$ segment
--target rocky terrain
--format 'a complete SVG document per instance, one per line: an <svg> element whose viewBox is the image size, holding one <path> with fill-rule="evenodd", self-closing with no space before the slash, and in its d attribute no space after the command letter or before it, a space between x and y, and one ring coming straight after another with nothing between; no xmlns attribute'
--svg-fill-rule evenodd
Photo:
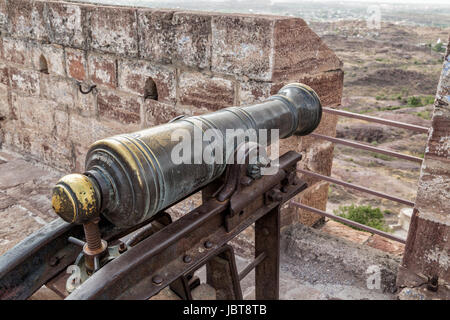
<svg viewBox="0 0 450 320"><path fill-rule="evenodd" d="M448 40L450 29L424 26L408 26L382 22L380 29L368 29L365 21L340 21L331 23L313 22L309 24L336 53L344 63L344 93L341 109L349 111L429 127L432 114L432 106L443 62L443 53L439 52L440 44ZM419 164L383 155L337 145L335 149L332 175L345 181L370 188L412 201L415 201L417 181L421 170ZM337 129L337 137L363 142L370 145L423 158L427 135L397 128L341 117ZM342 205L357 204L368 204L388 211L386 217L387 223L393 223L402 205L331 184L329 192L328 212L332 212Z"/></svg>

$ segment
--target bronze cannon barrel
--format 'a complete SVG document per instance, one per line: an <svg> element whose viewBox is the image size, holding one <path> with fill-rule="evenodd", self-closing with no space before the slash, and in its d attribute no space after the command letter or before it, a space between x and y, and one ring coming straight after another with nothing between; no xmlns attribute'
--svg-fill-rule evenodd
<svg viewBox="0 0 450 320"><path fill-rule="evenodd" d="M315 92L309 87L303 84L293 83L285 86L275 95L260 103L242 107L232 107L199 116L186 117L164 124L133 133L119 135L97 141L90 147L86 157L84 174L71 174L62 178L56 185L53 191L52 205L56 213L69 223L83 223L100 214L118 227L132 226L145 220L219 177L224 171L234 149L225 149L223 160L210 163L196 161L194 153L190 155L191 163L175 163L171 157L173 152L179 141L173 141L172 134L178 130L183 130L195 136L195 129L204 132L209 128L225 134L228 129L242 129L242 133L249 129L279 130L279 138L283 139L292 135L306 135L313 131L320 123L322 111L320 100ZM205 146L210 142L202 142ZM224 141L225 145L231 141Z"/></svg>

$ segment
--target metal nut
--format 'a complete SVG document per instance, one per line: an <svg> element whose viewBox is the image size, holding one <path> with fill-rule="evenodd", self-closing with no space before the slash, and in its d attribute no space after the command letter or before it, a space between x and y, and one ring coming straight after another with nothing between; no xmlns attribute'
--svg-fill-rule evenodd
<svg viewBox="0 0 450 320"><path fill-rule="evenodd" d="M212 247L212 242L208 241L207 241L204 243L204 247L208 249Z"/></svg>

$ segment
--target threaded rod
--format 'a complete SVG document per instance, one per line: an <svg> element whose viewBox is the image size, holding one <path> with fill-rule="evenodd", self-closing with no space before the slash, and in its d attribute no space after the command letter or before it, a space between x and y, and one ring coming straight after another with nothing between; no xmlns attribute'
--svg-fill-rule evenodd
<svg viewBox="0 0 450 320"><path fill-rule="evenodd" d="M87 245L90 250L94 251L98 250L102 248L101 237L100 231L98 225L98 220L96 221L88 222L83 224L86 240Z"/></svg>

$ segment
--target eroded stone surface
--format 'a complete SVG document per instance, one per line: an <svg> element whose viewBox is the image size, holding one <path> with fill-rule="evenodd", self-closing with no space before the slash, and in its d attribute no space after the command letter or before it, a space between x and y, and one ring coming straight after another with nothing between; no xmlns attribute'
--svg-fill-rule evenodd
<svg viewBox="0 0 450 320"><path fill-rule="evenodd" d="M449 160L450 122L450 42L446 52L435 102L431 128L429 134L420 176L416 202L409 229L404 258L402 265L407 272L425 276L429 278L438 277L449 287L450 281L450 244L449 240L450 228L450 164ZM405 276L399 274L400 285L410 286Z"/></svg>
<svg viewBox="0 0 450 320"><path fill-rule="evenodd" d="M56 218L51 207L51 193L52 185L58 180L62 173L54 169L32 163L14 155L0 151L0 254L2 254L30 234Z"/></svg>
<svg viewBox="0 0 450 320"><path fill-rule="evenodd" d="M189 73L191 72L185 72L180 75L179 83L180 93L180 102L184 105L191 105L200 108L205 108L209 110L214 111L234 105L234 85L232 81L217 77L209 77L197 72Z"/></svg>
<svg viewBox="0 0 450 320"><path fill-rule="evenodd" d="M135 9L122 7L99 7L90 8L89 11L91 27L91 41L90 46L95 49L106 52L120 54L125 54L129 56L136 56L138 52L137 19Z"/></svg>

